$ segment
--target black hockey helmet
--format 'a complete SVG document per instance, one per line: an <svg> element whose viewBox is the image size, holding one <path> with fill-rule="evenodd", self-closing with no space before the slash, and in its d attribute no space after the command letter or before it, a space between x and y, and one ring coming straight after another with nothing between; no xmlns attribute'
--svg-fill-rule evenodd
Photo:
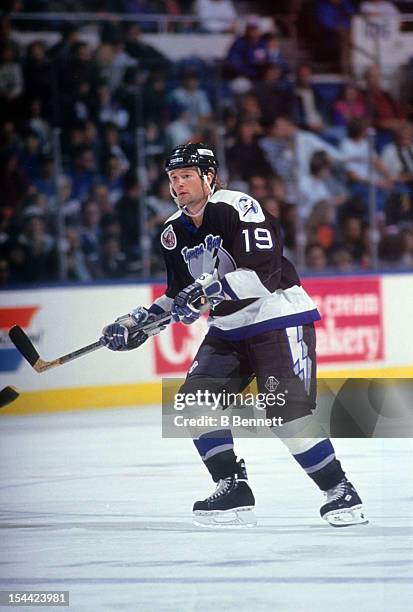
<svg viewBox="0 0 413 612"><path fill-rule="evenodd" d="M201 143L188 143L176 146L165 161L165 169L167 173L175 169L182 168L195 167L199 168L201 175L206 176L208 171L212 170L216 176L218 165L213 149Z"/></svg>

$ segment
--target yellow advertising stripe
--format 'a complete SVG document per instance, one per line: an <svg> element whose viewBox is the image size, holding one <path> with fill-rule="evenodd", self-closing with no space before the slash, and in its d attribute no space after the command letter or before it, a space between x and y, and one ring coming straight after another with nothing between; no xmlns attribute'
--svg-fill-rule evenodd
<svg viewBox="0 0 413 612"><path fill-rule="evenodd" d="M100 409L136 405L161 404L161 382L147 382L144 383L103 386L68 388L43 391L36 391L22 392L18 399L8 406L0 410L0 414L17 415L78 410L85 409Z"/></svg>
<svg viewBox="0 0 413 612"><path fill-rule="evenodd" d="M396 367L387 367L367 369L355 369L335 371L329 370L324 371L319 369L317 373L318 378L413 378L413 366L398 366Z"/></svg>
<svg viewBox="0 0 413 612"><path fill-rule="evenodd" d="M8 406L0 410L0 415L17 415L78 410L85 409L102 409L116 407L125 407L133 405L141 405L160 404L162 400L162 389L161 380L141 383L57 389L53 390L21 392L20 397ZM347 378L413 378L413 366L407 367L380 368L372 369L333 371L319 371L318 378L340 379Z"/></svg>

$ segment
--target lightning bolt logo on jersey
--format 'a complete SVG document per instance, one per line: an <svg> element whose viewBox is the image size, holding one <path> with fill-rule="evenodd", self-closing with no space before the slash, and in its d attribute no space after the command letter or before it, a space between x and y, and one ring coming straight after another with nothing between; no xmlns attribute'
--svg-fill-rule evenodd
<svg viewBox="0 0 413 612"><path fill-rule="evenodd" d="M305 389L308 395L310 393L310 389L312 369L312 361L308 354L308 347L303 337L303 327L301 326L286 329L288 339L291 353L293 371L300 379L304 384Z"/></svg>

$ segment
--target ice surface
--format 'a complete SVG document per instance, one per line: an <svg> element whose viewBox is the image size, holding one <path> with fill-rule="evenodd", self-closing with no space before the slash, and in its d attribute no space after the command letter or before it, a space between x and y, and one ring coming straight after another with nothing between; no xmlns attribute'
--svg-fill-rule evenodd
<svg viewBox="0 0 413 612"><path fill-rule="evenodd" d="M323 497L278 440L237 440L238 455L245 457L257 503L258 528L229 530L202 530L191 525L191 503L209 494L214 489L189 439L161 439L160 409L152 407L0 418L0 476L1 500L0 589L70 590L71 612L108 610L200 612L229 611L384 612L410 609L413 595L413 487L412 480L413 456L411 440L335 440L336 452L364 500L371 524L334 530L318 517Z"/></svg>

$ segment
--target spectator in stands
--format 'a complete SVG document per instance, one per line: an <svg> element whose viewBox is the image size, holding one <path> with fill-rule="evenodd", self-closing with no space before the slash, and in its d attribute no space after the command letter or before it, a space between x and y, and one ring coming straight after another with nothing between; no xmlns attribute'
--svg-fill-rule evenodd
<svg viewBox="0 0 413 612"><path fill-rule="evenodd" d="M85 257L89 272L94 279L98 275L98 266L100 251L100 244L103 234L101 225L102 215L98 205L93 199L86 201L82 208L82 218L83 222L80 228L80 239L82 251Z"/></svg>
<svg viewBox="0 0 413 612"><path fill-rule="evenodd" d="M247 24L243 35L235 39L228 52L227 61L227 65L228 75L233 78L242 76L253 81L258 78L261 66L266 63L266 42L263 38L258 23L250 20Z"/></svg>
<svg viewBox="0 0 413 612"><path fill-rule="evenodd" d="M89 119L79 125L81 132L81 139L80 144L93 150L94 159L99 160L100 153L102 145L101 135L96 124L93 120Z"/></svg>
<svg viewBox="0 0 413 612"><path fill-rule="evenodd" d="M321 60L333 61L343 72L348 72L349 68L349 37L351 18L355 11L353 4L350 0L317 0L314 9L314 14L316 22L316 26L314 42L317 58Z"/></svg>
<svg viewBox="0 0 413 612"><path fill-rule="evenodd" d="M2 42L0 45L0 116L12 119L16 118L19 114L19 103L24 87L23 76L21 67L17 60L13 45L9 43Z"/></svg>
<svg viewBox="0 0 413 612"><path fill-rule="evenodd" d="M378 252L381 268L390 268L401 267L401 261L404 254L404 245L399 232L397 230L381 235L378 247Z"/></svg>
<svg viewBox="0 0 413 612"><path fill-rule="evenodd" d="M75 227L79 226L81 219L80 217L81 213L81 205L80 201L72 196L72 180L67 176L65 175L60 177L59 182L59 192L61 200L62 209L66 226L70 226Z"/></svg>
<svg viewBox="0 0 413 612"><path fill-rule="evenodd" d="M330 202L323 200L319 200L314 206L305 222L305 230L307 237L307 243L311 244L315 243L323 247L327 252L332 246L335 239L335 212L334 207Z"/></svg>
<svg viewBox="0 0 413 612"><path fill-rule="evenodd" d="M41 40L37 40L29 45L23 65L23 71L26 99L36 98L40 100L43 108L49 114L52 110L52 98L55 75L51 61L46 55L45 45Z"/></svg>
<svg viewBox="0 0 413 612"><path fill-rule="evenodd" d="M394 135L395 140L384 147L381 156L381 160L384 166L393 180L398 182L407 184L413 187L413 126L406 122L399 125L396 129Z"/></svg>
<svg viewBox="0 0 413 612"><path fill-rule="evenodd" d="M152 46L146 43L142 40L140 27L135 23L127 27L125 50L129 56L138 61L139 68L144 71L167 70L170 62L163 54Z"/></svg>
<svg viewBox="0 0 413 612"><path fill-rule="evenodd" d="M404 228L400 234L403 246L403 250L400 262L402 266L409 267L413 267L413 229Z"/></svg>
<svg viewBox="0 0 413 612"><path fill-rule="evenodd" d="M122 146L118 126L111 122L105 124L103 132L102 146L101 150L102 160L106 160L110 156L116 157L119 161L120 166L120 170L122 174L128 171L130 167L130 163Z"/></svg>
<svg viewBox="0 0 413 612"><path fill-rule="evenodd" d="M50 48L48 54L56 63L59 70L67 61L72 54L73 48L80 40L78 27L74 24L64 20L61 30L62 37L60 41Z"/></svg>
<svg viewBox="0 0 413 612"><path fill-rule="evenodd" d="M106 159L104 165L105 170L101 181L108 187L109 195L109 201L113 208L117 200L122 196L123 190L123 184L125 171L122 168L121 160L116 155L110 154Z"/></svg>
<svg viewBox="0 0 413 612"><path fill-rule="evenodd" d="M269 184L267 178L259 175L255 175L250 177L248 184L248 193L254 198L261 202L270 195Z"/></svg>
<svg viewBox="0 0 413 612"><path fill-rule="evenodd" d="M164 223L176 210L176 206L171 199L169 188L169 181L162 178L154 189L152 194L147 197L147 202L149 217L147 221L147 229L150 235L152 246L152 254L161 262L161 248L160 235L164 228Z"/></svg>
<svg viewBox="0 0 413 612"><path fill-rule="evenodd" d="M156 189L154 194L147 197L147 205L151 215L148 221L148 229L152 232L160 232L163 227L164 222L176 211L176 206L171 199L169 184L169 180L162 179Z"/></svg>
<svg viewBox="0 0 413 612"><path fill-rule="evenodd" d="M92 60L92 55L90 46L81 40L73 45L69 56L63 64L60 72L59 87L61 91L71 96L76 90L78 94L85 89L79 86L86 83L92 90L97 83L97 75L95 66Z"/></svg>
<svg viewBox="0 0 413 612"><path fill-rule="evenodd" d="M19 213L23 206L27 197L34 192L33 188L26 174L19 168L17 154L13 151L5 151L0 160L0 192L1 196L0 207L11 215L15 215Z"/></svg>
<svg viewBox="0 0 413 612"><path fill-rule="evenodd" d="M377 65L373 64L365 71L365 84L364 99L367 109L369 115L372 119L375 127L381 130L389 130L396 129L402 122L404 115L400 105L394 97L388 92L383 89L381 85L381 80L380 71Z"/></svg>
<svg viewBox="0 0 413 612"><path fill-rule="evenodd" d="M114 48L113 44L109 42L106 42L99 45L96 49L93 57L93 61L96 69L98 82L103 83L109 85L109 81L112 74L112 66L114 54ZM112 93L113 89L110 89L111 94Z"/></svg>
<svg viewBox="0 0 413 612"><path fill-rule="evenodd" d="M237 109L238 121L251 121L260 122L263 120L263 116L258 97L254 92L248 92L238 97L236 101Z"/></svg>
<svg viewBox="0 0 413 612"><path fill-rule="evenodd" d="M115 279L125 278L127 272L126 257L124 252L121 249L119 238L112 234L107 234L102 241L101 253L99 261L99 265L102 276L102 278Z"/></svg>
<svg viewBox="0 0 413 612"><path fill-rule="evenodd" d="M72 189L73 197L83 202L89 195L93 186L98 181L98 175L96 169L96 162L93 151L90 147L81 146L74 152L73 167L69 174L72 181Z"/></svg>
<svg viewBox="0 0 413 612"><path fill-rule="evenodd" d="M153 121L159 125L163 125L166 123L168 114L168 108L166 90L166 82L165 78L161 73L155 72L150 75L144 89L142 102L143 106L143 115L147 121Z"/></svg>
<svg viewBox="0 0 413 612"><path fill-rule="evenodd" d="M283 80L285 81L290 72L290 67L286 58L281 49L281 40L277 30L272 32L268 32L263 35L262 39L264 43L265 55L264 64L278 66L281 70Z"/></svg>
<svg viewBox="0 0 413 612"><path fill-rule="evenodd" d="M376 202L377 210L381 212L384 211L385 199L389 195L389 191L393 186L391 175L382 162L377 154L374 150L370 151L371 145L368 138L368 128L367 123L361 120L351 120L348 125L348 136L341 144L341 150L345 167L349 181L349 188L353 196L357 196L362 199L366 207L366 216L368 212L368 202L369 184L375 185L376 194Z"/></svg>
<svg viewBox="0 0 413 612"><path fill-rule="evenodd" d="M135 260L140 259L140 247L141 225L140 211L141 203L140 196L141 198L140 187L137 178L133 172L126 173L124 184L125 189L122 195L115 204L115 211L120 223L121 231L121 239L124 250L129 260Z"/></svg>
<svg viewBox="0 0 413 612"><path fill-rule="evenodd" d="M51 128L48 122L43 118L43 109L41 101L38 99L33 99L27 101L28 113L26 117L26 125L29 130L37 134L41 141L42 148L45 152L49 152L51 144Z"/></svg>
<svg viewBox="0 0 413 612"><path fill-rule="evenodd" d="M329 258L332 268L337 272L342 273L346 273L354 271L355 267L355 263L352 256L350 252L346 247L342 246L335 246L329 254Z"/></svg>
<svg viewBox="0 0 413 612"><path fill-rule="evenodd" d="M2 155L6 153L15 152L22 146L22 140L20 136L17 131L15 122L9 120L5 120L0 126L0 154Z"/></svg>
<svg viewBox="0 0 413 612"><path fill-rule="evenodd" d="M15 57L17 58L19 55L19 46L15 40L13 35L14 33L11 24L11 20L9 12L9 9L3 6L3 11L0 17L0 39L4 44L8 44L12 45ZM10 12L13 10L11 7Z"/></svg>
<svg viewBox="0 0 413 612"><path fill-rule="evenodd" d="M28 130L25 135L23 144L23 148L18 151L18 160L19 166L26 174L29 180L32 182L36 179L40 178L40 172L42 156L42 150L41 141L36 131Z"/></svg>
<svg viewBox="0 0 413 612"><path fill-rule="evenodd" d="M109 190L107 185L101 182L99 182L93 186L92 191L92 198L98 205L102 215L113 213L113 206L110 201L110 197Z"/></svg>
<svg viewBox="0 0 413 612"><path fill-rule="evenodd" d="M294 97L296 117L297 122L300 128L310 130L319 133L323 130L324 124L324 115L325 111L322 99L317 93L312 83L313 75L312 68L310 64L306 62L302 62L297 67L295 77Z"/></svg>
<svg viewBox="0 0 413 612"><path fill-rule="evenodd" d="M413 227L413 198L412 191L407 189L395 189L386 200L385 211L385 222L388 227L392 225L399 227L404 226Z"/></svg>
<svg viewBox="0 0 413 612"><path fill-rule="evenodd" d="M348 196L345 186L334 177L331 171L332 164L325 151L316 151L312 156L310 162L310 172L299 176L299 182L300 200L298 210L299 215L303 219L308 218L312 210L317 202L323 201L333 207L333 212L336 207L344 203Z"/></svg>
<svg viewBox="0 0 413 612"><path fill-rule="evenodd" d="M110 64L106 66L106 72L107 76L106 81L110 89L111 93L116 92L122 82L127 69L132 67L136 67L138 63L136 59L130 56L126 51L125 41L121 35L118 35L111 46L111 55Z"/></svg>
<svg viewBox="0 0 413 612"><path fill-rule="evenodd" d="M178 103L170 104L170 116L172 120L166 127L165 132L166 145L168 150L173 148L182 143L190 141L194 133L190 125L189 115L187 107Z"/></svg>
<svg viewBox="0 0 413 612"><path fill-rule="evenodd" d="M228 168L232 180L239 180L248 181L250 177L255 175L267 177L272 173L271 167L265 157L262 149L258 144L258 137L261 131L259 126L256 122L250 121L242 121L238 128L238 136L236 142L228 151L226 156Z"/></svg>
<svg viewBox="0 0 413 612"><path fill-rule="evenodd" d="M366 257L366 250L363 224L361 219L356 217L349 217L344 218L340 228L340 232L336 246L344 247L350 254L353 259L357 264L362 265Z"/></svg>
<svg viewBox="0 0 413 612"><path fill-rule="evenodd" d="M75 282L80 281L84 282L86 281L90 281L92 278L87 265L85 256L81 248L81 244L79 232L77 228L72 226L73 227L67 227L65 233L65 262L67 274L67 280Z"/></svg>
<svg viewBox="0 0 413 612"><path fill-rule="evenodd" d="M213 33L219 33L232 32L234 31L237 15L234 4L231 0L195 0L193 11L200 23L201 30Z"/></svg>
<svg viewBox="0 0 413 612"><path fill-rule="evenodd" d="M61 100L61 119L64 130L69 129L75 124L90 120L94 120L95 92L95 88L92 82L84 81L76 81L73 85L71 92L62 93Z"/></svg>
<svg viewBox="0 0 413 612"><path fill-rule="evenodd" d="M11 284L11 277L10 268L8 260L4 257L0 255L0 287L5 287Z"/></svg>
<svg viewBox="0 0 413 612"><path fill-rule="evenodd" d="M46 232L46 225L43 217L34 215L25 217L22 230L17 240L18 246L23 251L24 262L23 267L24 281L32 283L54 281L58 281L58 254L55 240L51 235Z"/></svg>
<svg viewBox="0 0 413 612"><path fill-rule="evenodd" d="M297 125L288 117L280 116L271 124L265 137L260 140L260 145L275 174L279 175L284 179L287 189L287 200L294 203L298 200L297 183L298 176L302 177L310 172L310 161L313 154L317 151L325 151L332 160L339 162L342 158L340 151L320 138L315 134L298 129Z"/></svg>
<svg viewBox="0 0 413 612"><path fill-rule="evenodd" d="M151 121L147 121L145 125L145 146L146 154L149 158L163 156L165 152L165 133L161 126L156 123Z"/></svg>
<svg viewBox="0 0 413 612"><path fill-rule="evenodd" d="M276 197L275 197L271 195L267 197L262 201L262 207L273 216L278 219L279 219L280 215L280 204Z"/></svg>
<svg viewBox="0 0 413 612"><path fill-rule="evenodd" d="M204 90L200 87L200 82L196 73L192 72L186 72L183 76L181 85L172 91L170 97L170 102L181 105L187 109L189 125L192 130L197 130L210 120L212 109L207 95Z"/></svg>
<svg viewBox="0 0 413 612"><path fill-rule="evenodd" d="M326 253L322 246L315 244L308 244L305 250L305 263L307 270L316 273L325 272L328 267L328 262Z"/></svg>
<svg viewBox="0 0 413 612"><path fill-rule="evenodd" d="M97 104L96 113L98 122L102 124L111 123L121 130L126 129L129 122L129 113L121 104L119 100L111 94L108 84L102 83L97 88Z"/></svg>
<svg viewBox="0 0 413 612"><path fill-rule="evenodd" d="M32 182L38 193L46 195L48 206L47 212L53 212L56 208L57 200L56 202L57 190L55 176L55 172L54 161L52 157L44 156L41 161L40 170L40 176Z"/></svg>
<svg viewBox="0 0 413 612"><path fill-rule="evenodd" d="M266 123L273 120L276 116L288 114L293 106L293 95L291 86L283 77L283 71L281 66L276 64L265 64L262 69L262 79L256 83L253 92L258 99L261 111L262 121Z"/></svg>
<svg viewBox="0 0 413 612"><path fill-rule="evenodd" d="M349 121L353 119L361 119L366 117L367 111L364 99L360 91L354 83L349 82L344 84L340 95L333 105L332 112L332 121L334 125L343 129L340 135L341 137L345 137L345 129L347 126Z"/></svg>

